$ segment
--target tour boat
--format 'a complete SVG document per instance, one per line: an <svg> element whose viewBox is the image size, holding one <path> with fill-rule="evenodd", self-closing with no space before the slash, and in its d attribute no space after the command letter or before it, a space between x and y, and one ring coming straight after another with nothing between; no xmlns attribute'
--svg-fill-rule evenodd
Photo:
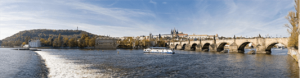
<svg viewBox="0 0 300 78"><path fill-rule="evenodd" d="M283 47L278 48L274 49L275 50L283 50Z"/></svg>
<svg viewBox="0 0 300 78"><path fill-rule="evenodd" d="M163 53L174 54L175 52L173 50L165 48L166 47L149 47L151 48L144 49L144 53Z"/></svg>

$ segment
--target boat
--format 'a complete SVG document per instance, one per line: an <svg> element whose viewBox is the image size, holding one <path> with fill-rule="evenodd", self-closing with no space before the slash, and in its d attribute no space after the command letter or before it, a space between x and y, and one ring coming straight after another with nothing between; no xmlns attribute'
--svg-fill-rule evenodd
<svg viewBox="0 0 300 78"><path fill-rule="evenodd" d="M277 48L273 50L283 50L282 46L281 48Z"/></svg>
<svg viewBox="0 0 300 78"><path fill-rule="evenodd" d="M175 52L173 50L165 48L166 47L149 47L151 48L144 49L144 53L162 53L175 54Z"/></svg>

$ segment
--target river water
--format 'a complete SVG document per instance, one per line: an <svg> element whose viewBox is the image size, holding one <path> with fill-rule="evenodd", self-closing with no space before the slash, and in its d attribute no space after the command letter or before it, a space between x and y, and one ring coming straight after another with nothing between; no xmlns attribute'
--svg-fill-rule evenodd
<svg viewBox="0 0 300 78"><path fill-rule="evenodd" d="M43 62L37 53L30 51L26 51L12 50L12 48L0 48L0 78L43 78L47 77L47 73L48 73L47 69L43 63Z"/></svg>
<svg viewBox="0 0 300 78"><path fill-rule="evenodd" d="M70 49L42 49L42 51L38 51L34 52L30 51L20 51L5 49L0 48L0 56L1 64L0 68L11 73L0 71L1 78L5 78L10 76L13 77L17 75L21 76L24 74L18 74L24 70L29 69L25 66L34 67L41 62L40 61L35 53L39 54L43 60L44 59L49 71L48 77L59 78L80 78L85 77L89 78L102 77L136 77L140 78L149 77L181 77L179 78L195 77L200 78L198 77L220 78L218 77L227 78L239 78L244 77L249 78L253 77L258 78L299 78L299 69L296 61L292 57L288 55L286 49L282 50L272 50L272 54L257 54L229 53L207 52L184 51L180 50L176 50L174 54L143 53L143 50L117 49L119 50L92 50ZM44 73L37 71L42 67L37 66L36 70L29 70L35 73ZM32 64L24 63L24 62L33 61L37 61L37 64ZM29 59L38 59L36 60L27 60ZM31 77L35 77L30 75L29 75Z"/></svg>

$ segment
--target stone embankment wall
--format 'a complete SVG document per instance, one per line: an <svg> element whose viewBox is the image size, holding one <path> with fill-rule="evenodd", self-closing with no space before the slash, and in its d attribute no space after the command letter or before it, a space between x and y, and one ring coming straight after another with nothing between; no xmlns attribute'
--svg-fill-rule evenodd
<svg viewBox="0 0 300 78"><path fill-rule="evenodd" d="M300 58L299 55L300 57L299 53L300 55L300 50L298 50L294 48L288 48L288 54L292 56L296 61L297 63L298 61L298 67L300 67ZM300 37L299 39L300 35L299 34L298 39L298 43L299 41L298 45L298 49L300 49Z"/></svg>
<svg viewBox="0 0 300 78"><path fill-rule="evenodd" d="M298 61L298 65L300 68L299 59L299 53L297 49L292 48L288 48L288 54L292 56L296 61L297 63Z"/></svg>

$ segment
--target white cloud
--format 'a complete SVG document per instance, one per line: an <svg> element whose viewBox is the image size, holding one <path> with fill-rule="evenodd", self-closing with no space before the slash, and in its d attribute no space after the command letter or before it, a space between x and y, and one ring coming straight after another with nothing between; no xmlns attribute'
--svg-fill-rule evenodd
<svg viewBox="0 0 300 78"><path fill-rule="evenodd" d="M269 34L275 36L277 35L288 36L286 29L282 26L288 22L284 18L290 10L293 10L293 0L286 1L284 0L271 1L267 0L247 1L243 0L226 0L220 3L225 5L223 6L218 6L214 4L209 4L207 0L197 0L198 2L192 7L175 6L169 9L173 11L163 11L170 14L164 14L163 17L155 14L160 13L157 9L154 14L151 10L131 9L107 7L99 4L91 4L79 1L62 1L58 0L54 1L28 1L24 0L20 1L5 0L0 2L0 39L10 36L20 31L24 30L44 28L51 29L76 29L77 25L82 30L101 35L122 36L129 36L146 35L151 32L154 34L168 34L170 29L177 28L185 33L192 34L192 33L201 34L218 34L222 36L231 36L235 35L240 36L240 35L247 36L255 36L259 34L264 35ZM156 5L157 2L150 0L150 3ZM166 19L166 17L170 17L170 19ZM163 2L164 4L168 2Z"/></svg>
<svg viewBox="0 0 300 78"><path fill-rule="evenodd" d="M49 6L53 6L52 3L56 6L62 8L45 7L41 7L44 9L39 9L40 7L33 6L20 4L21 3L15 4L13 2L9 5L14 6L14 7L6 7L8 8L13 8L8 10L5 8L0 8L0 17L1 15L0 22L1 22L0 27L0 39L10 36L20 31L34 29L45 29L43 28L50 29L76 29L77 25L81 29L92 33L101 35L122 36L126 35L130 36L134 36L146 34L150 32L155 32L154 25L140 20L138 19L142 17L147 18L153 18L156 16L150 12L152 11L142 10L131 9L115 8L107 8L86 3L77 1L70 1L66 2L60 1L50 1L43 5ZM21 8L27 8L34 9L33 11L27 10L18 10ZM17 5L20 7L15 7Z"/></svg>
<svg viewBox="0 0 300 78"><path fill-rule="evenodd" d="M167 4L167 2L162 2L163 4Z"/></svg>
<svg viewBox="0 0 300 78"><path fill-rule="evenodd" d="M150 0L150 4L151 3L155 5L158 3L154 2L156 1Z"/></svg>
<svg viewBox="0 0 300 78"><path fill-rule="evenodd" d="M287 9L293 9L293 7L289 5L294 2L292 1L294 0L286 1L278 1L260 0L259 2L255 1L246 1L240 0L230 1L227 0L223 3L227 6L209 6L204 4L208 4L204 1L198 3L198 13L195 14L192 19L188 18L185 19L191 21L189 25L194 29L188 29L183 31L188 31L187 33L192 34L190 33L207 34L218 34L222 36L224 36L233 37L234 35L243 36L256 36L259 34L263 35L263 36L268 34L273 36L280 35L285 36L289 36L284 26L284 24L288 23L286 19L284 19L289 10ZM286 7L286 6L290 6L291 7ZM214 9L211 8L213 7Z"/></svg>

